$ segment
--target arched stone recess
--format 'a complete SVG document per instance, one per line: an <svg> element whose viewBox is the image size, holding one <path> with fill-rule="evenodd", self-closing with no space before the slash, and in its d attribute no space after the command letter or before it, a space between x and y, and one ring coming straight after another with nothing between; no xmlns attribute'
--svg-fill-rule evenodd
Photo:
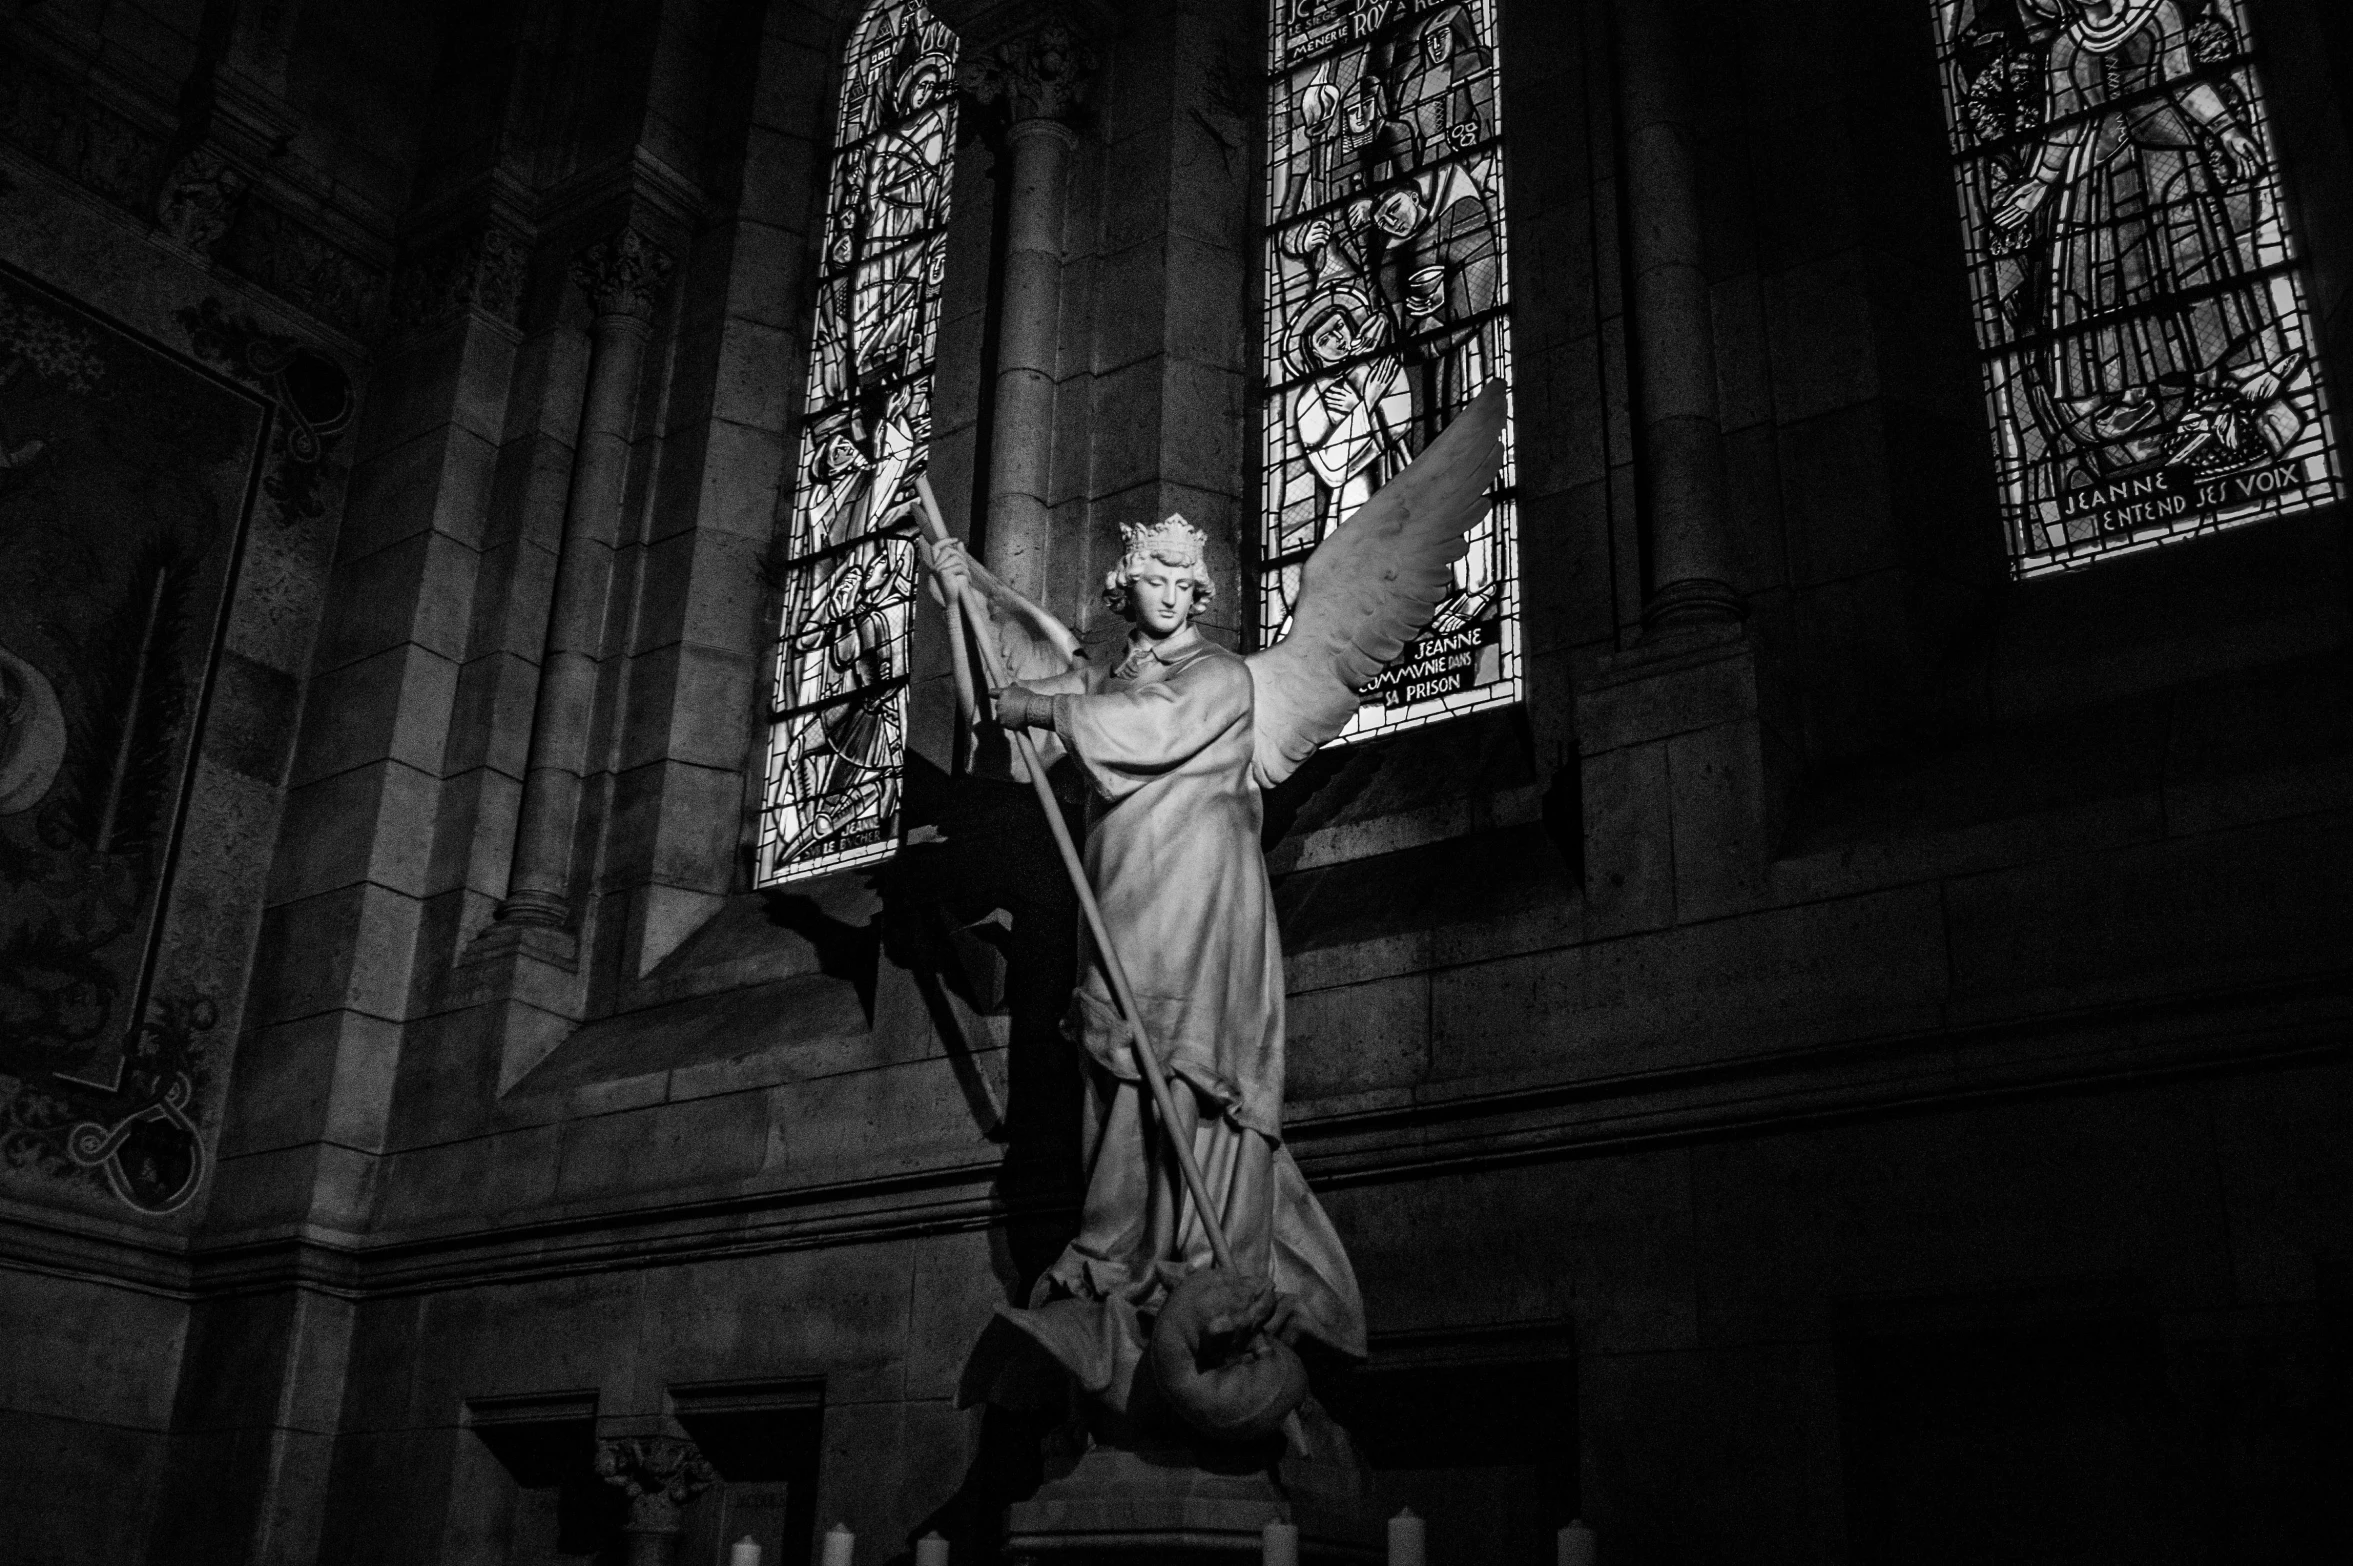
<svg viewBox="0 0 2353 1566"><path fill-rule="evenodd" d="M789 508L827 171L845 45L862 6L778 4L699 37L667 73L657 45L638 144L607 158L566 211L568 251L541 240L533 296L545 313L526 336L486 493L493 518L449 741L449 801L438 834L433 936L418 955L417 1014L401 1079L402 1142L541 1113L493 1109L584 1024L732 989L765 1038L803 1032L771 986L812 988L808 1029L834 1031L844 997L865 1033L857 986L819 973L833 959L748 888L779 612L774 554ZM990 249L988 161L959 161L959 224L949 238L932 474L952 515L967 512ZM602 1032L548 1066L566 1079L607 1077ZM947 703L916 722L916 747L945 765ZM918 685L945 679L945 647L917 636Z"/></svg>

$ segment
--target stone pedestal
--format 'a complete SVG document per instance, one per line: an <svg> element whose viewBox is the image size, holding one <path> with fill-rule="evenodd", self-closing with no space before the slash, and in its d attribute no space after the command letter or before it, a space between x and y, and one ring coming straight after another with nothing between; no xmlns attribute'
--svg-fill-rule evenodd
<svg viewBox="0 0 2353 1566"><path fill-rule="evenodd" d="M1311 1406L1301 1424L1305 1440L1292 1440L1280 1454L1174 1445L1094 1444L1066 1474L1048 1480L1032 1498L1009 1507L1007 1552L1010 1559L1042 1566L1235 1566L1258 1560L1265 1523L1285 1520L1299 1527L1301 1560L1367 1566L1382 1558L1385 1515L1346 1436Z"/></svg>

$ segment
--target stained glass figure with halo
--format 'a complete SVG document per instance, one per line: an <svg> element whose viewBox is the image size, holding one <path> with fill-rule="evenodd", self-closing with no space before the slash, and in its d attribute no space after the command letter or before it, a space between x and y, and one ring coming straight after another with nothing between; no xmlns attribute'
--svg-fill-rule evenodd
<svg viewBox="0 0 2353 1566"><path fill-rule="evenodd" d="M2338 460L2328 442L2307 306L2293 255L2242 0L1934 0L1958 181L1971 250L1977 326L2014 567L2027 576L2326 502L2338 493Z"/></svg>

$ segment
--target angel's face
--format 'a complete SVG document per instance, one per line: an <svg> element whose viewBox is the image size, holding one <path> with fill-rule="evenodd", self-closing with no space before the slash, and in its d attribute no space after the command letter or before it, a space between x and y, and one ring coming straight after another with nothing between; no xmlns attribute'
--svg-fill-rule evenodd
<svg viewBox="0 0 2353 1566"><path fill-rule="evenodd" d="M1172 634L1191 620L1196 590L1195 568L1192 564L1173 565L1155 556L1148 555L1131 563L1127 593L1137 626L1155 640Z"/></svg>

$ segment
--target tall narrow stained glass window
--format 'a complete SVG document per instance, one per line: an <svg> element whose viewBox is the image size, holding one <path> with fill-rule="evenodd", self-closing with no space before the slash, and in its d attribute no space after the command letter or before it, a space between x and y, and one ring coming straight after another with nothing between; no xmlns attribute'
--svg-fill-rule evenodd
<svg viewBox="0 0 2353 1566"><path fill-rule="evenodd" d="M1975 320L2014 570L2027 576L2328 502L2338 494L2338 459L2328 444L2311 324L2284 215L2243 0L1932 0L1975 303Z"/></svg>
<svg viewBox="0 0 2353 1566"><path fill-rule="evenodd" d="M1258 642L1265 646L1283 634L1306 555L1384 482L1400 471L1490 379L1511 375L1494 0L1270 0L1267 209L1261 310L1263 481L1258 538ZM1489 510L1430 629L1377 682L1344 737L1362 736L1518 699L1520 666L1511 428L1506 425L1506 460Z"/></svg>
<svg viewBox="0 0 2353 1566"><path fill-rule="evenodd" d="M757 851L759 884L771 884L886 857L896 846L907 709L907 649L917 567L914 480L924 470L931 434L930 397L955 129L955 35L915 0L872 0L849 42L829 185L773 692L772 723Z"/></svg>

